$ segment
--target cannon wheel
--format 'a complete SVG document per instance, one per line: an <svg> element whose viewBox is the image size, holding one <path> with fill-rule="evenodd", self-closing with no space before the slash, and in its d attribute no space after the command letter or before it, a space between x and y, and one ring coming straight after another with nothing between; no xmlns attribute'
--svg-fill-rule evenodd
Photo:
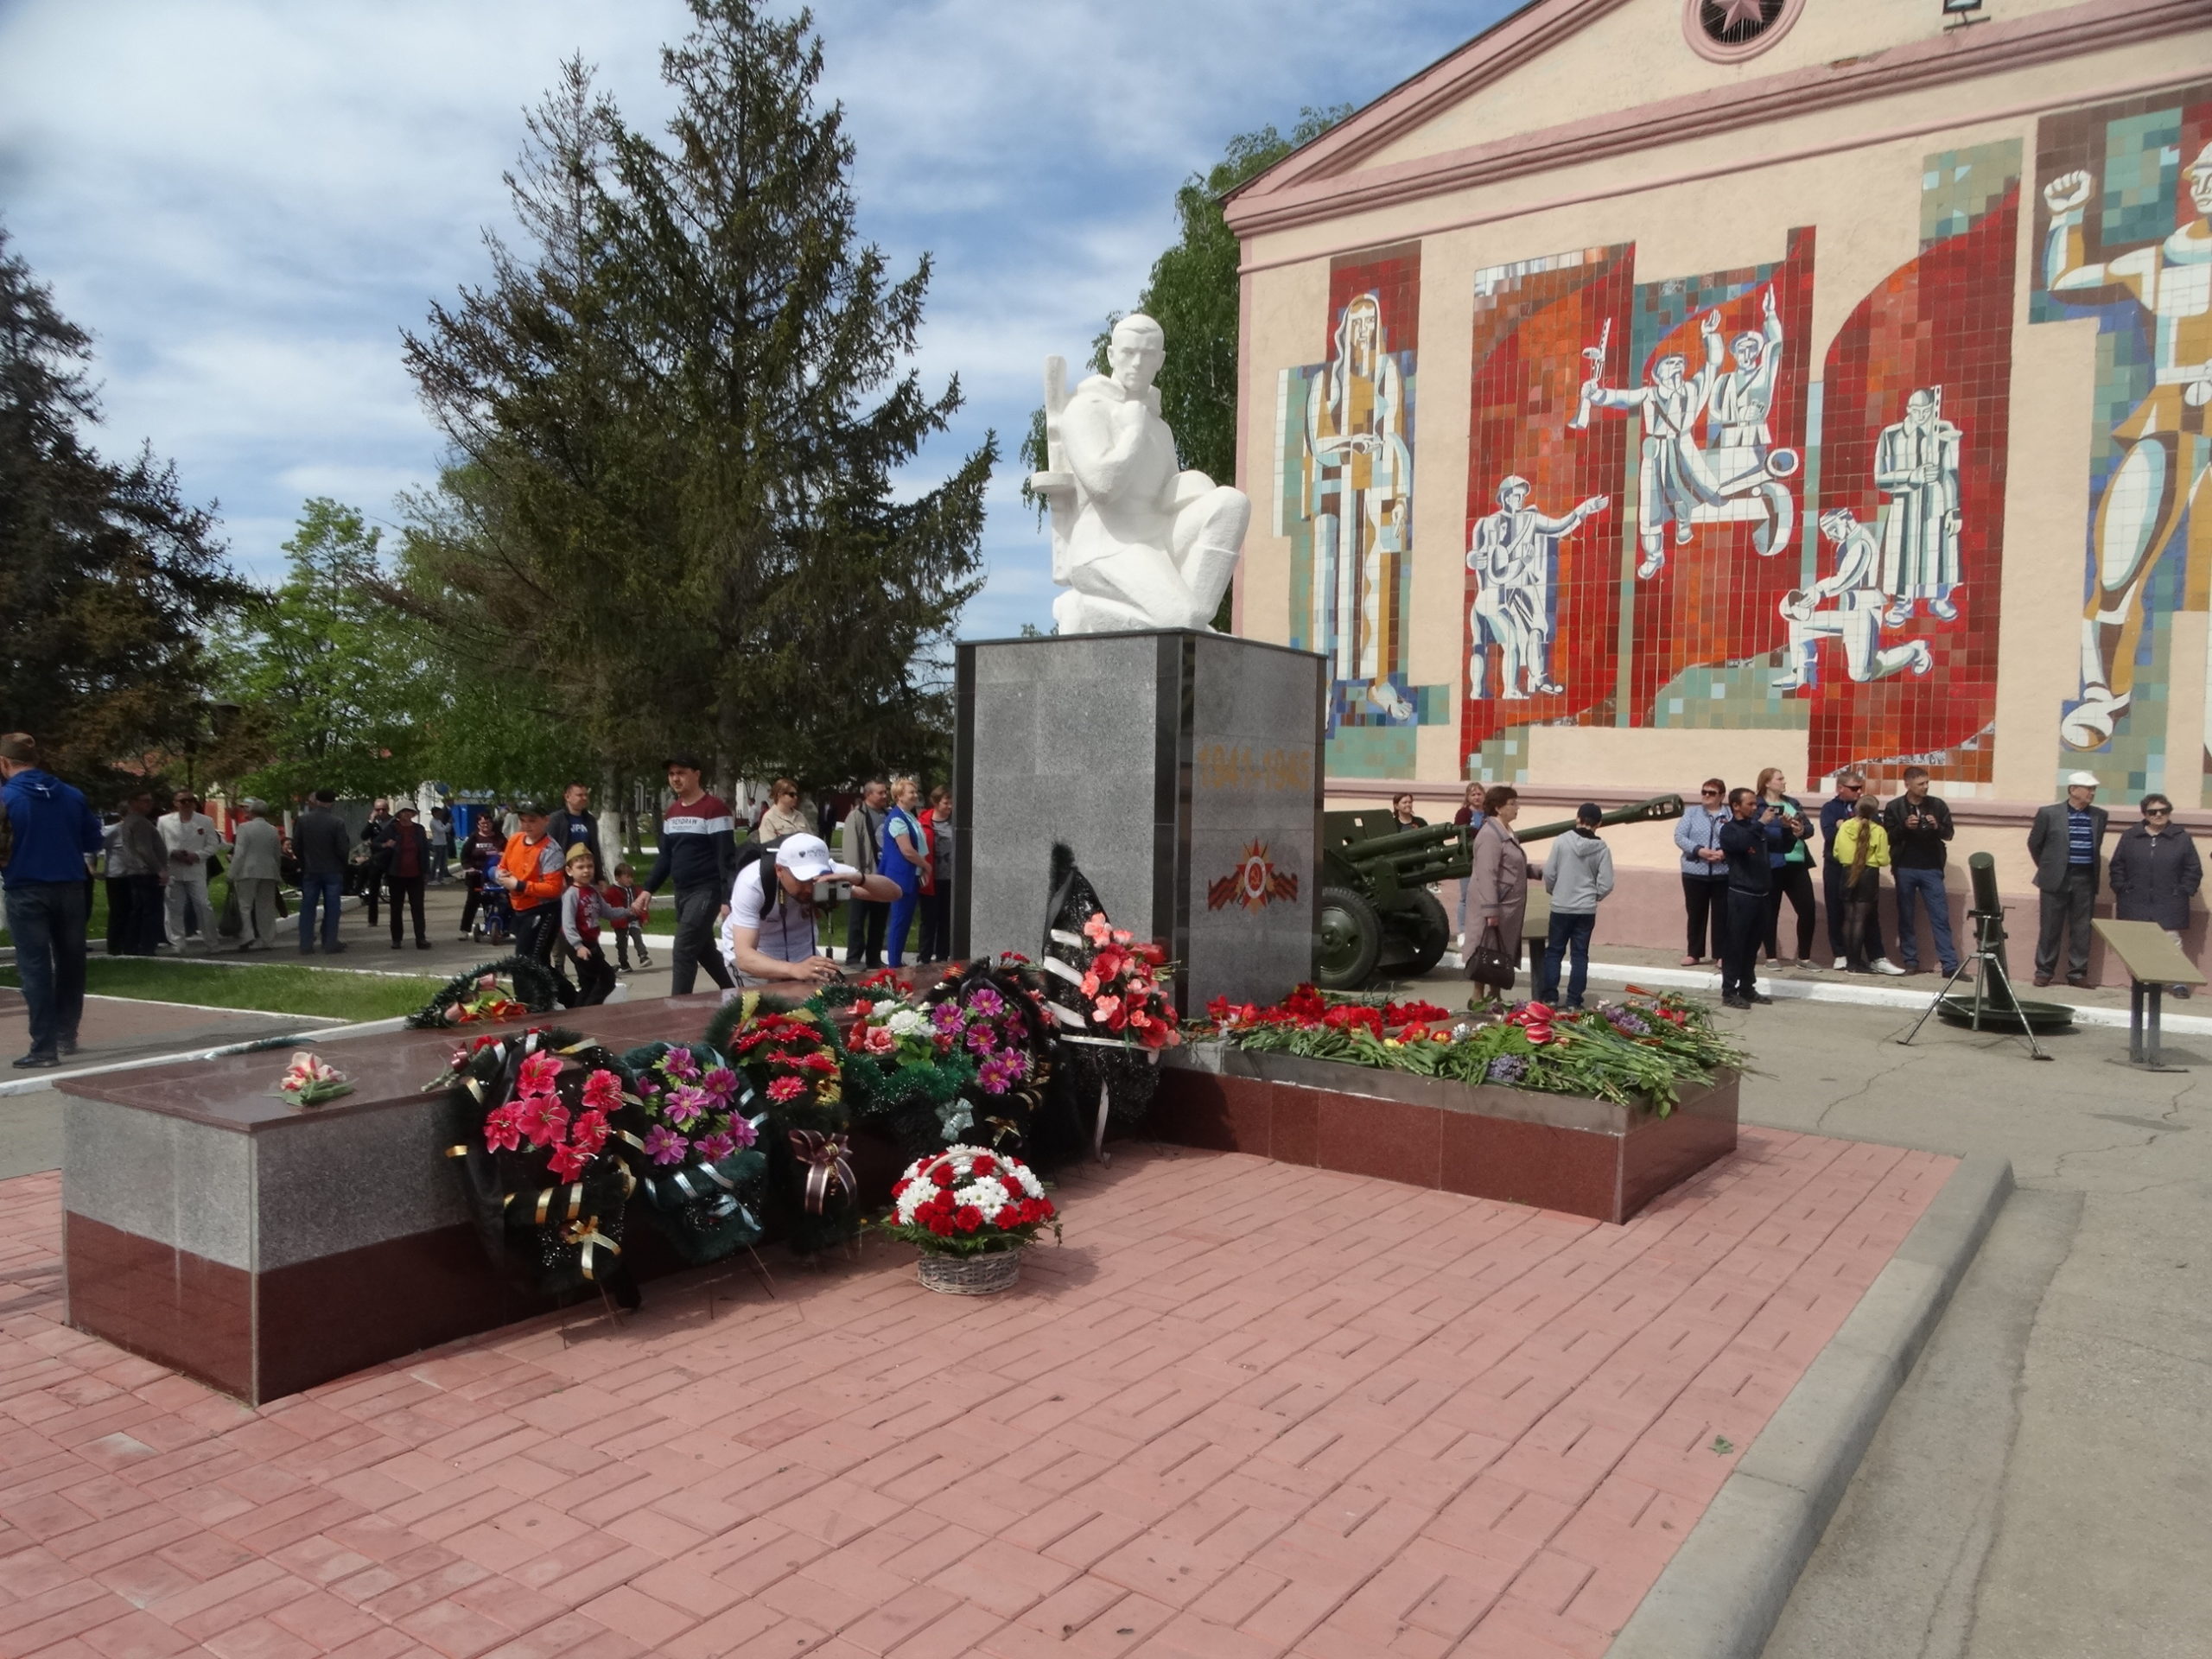
<svg viewBox="0 0 2212 1659"><path fill-rule="evenodd" d="M1392 968L1393 974L1413 978L1423 977L1436 967L1452 942L1452 928L1445 909L1435 895L1423 888L1409 893L1410 906L1391 916L1390 939L1402 950L1409 952L1409 961Z"/></svg>
<svg viewBox="0 0 2212 1659"><path fill-rule="evenodd" d="M1315 982L1323 989L1344 990L1362 988L1371 977L1382 945L1382 922L1372 905L1358 893L1343 887L1323 887L1319 897L1314 960Z"/></svg>

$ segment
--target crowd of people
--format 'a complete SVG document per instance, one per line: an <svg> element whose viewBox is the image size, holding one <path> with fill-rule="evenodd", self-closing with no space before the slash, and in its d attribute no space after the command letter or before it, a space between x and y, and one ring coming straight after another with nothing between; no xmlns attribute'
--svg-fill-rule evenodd
<svg viewBox="0 0 2212 1659"><path fill-rule="evenodd" d="M1838 773L1834 795L1814 813L1787 791L1782 769L1767 768L1749 788L1708 778L1675 826L1688 939L1681 966L1716 965L1726 1005L1744 1009L1773 1000L1758 986L1758 964L1903 976L1923 972L1923 917L1937 970L1948 976L1959 969L1961 955L1950 921L1948 859L1956 823L1924 767L1903 771L1901 791L1884 803L1857 768ZM2198 854L2166 796L2153 792L2139 802L2139 818L2105 852L2109 824L2094 773L2069 773L2064 799L2038 810L2026 840L2040 901L2033 983L2088 986L2092 917L2099 887L2108 881L2117 918L2154 922L2179 946L2203 872ZM1472 873L1460 893L1459 944L1469 957L1485 944L1518 957L1529 881L1540 879L1552 898L1551 924L1535 974L1537 998L1557 1002L1564 970L1566 1006L1581 1007L1597 907L1613 889L1613 864L1599 830L1602 810L1586 803L1541 868L1529 861L1511 828L1519 810L1515 789L1471 784L1454 822L1474 826ZM1896 907L1896 953L1885 949L1878 909L1885 871ZM1408 828L1420 824L1409 795L1393 800L1393 817ZM1827 953L1815 954L1824 912Z"/></svg>

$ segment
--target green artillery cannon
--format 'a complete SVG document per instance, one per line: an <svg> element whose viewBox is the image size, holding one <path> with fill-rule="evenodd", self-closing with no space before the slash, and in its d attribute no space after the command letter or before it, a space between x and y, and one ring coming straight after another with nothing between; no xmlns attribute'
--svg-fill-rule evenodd
<svg viewBox="0 0 2212 1659"><path fill-rule="evenodd" d="M1344 990L1363 988L1382 969L1397 977L1421 977L1435 967L1452 942L1453 925L1430 887L1440 881L1464 880L1471 873L1473 833L1467 826L1449 824L1402 830L1386 809L1325 813L1321 884L1314 963L1315 982L1324 989ZM1681 797L1670 793L1606 812L1602 825L1672 820L1682 815ZM1572 819L1516 830L1523 843L1556 836L1575 827Z"/></svg>

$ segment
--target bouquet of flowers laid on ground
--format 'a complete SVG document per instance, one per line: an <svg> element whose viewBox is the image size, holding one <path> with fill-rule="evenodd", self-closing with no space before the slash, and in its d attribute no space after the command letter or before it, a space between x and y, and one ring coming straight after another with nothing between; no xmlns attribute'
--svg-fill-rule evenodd
<svg viewBox="0 0 2212 1659"><path fill-rule="evenodd" d="M796 1250L808 1255L850 1236L857 1224L856 1181L850 1160L849 1115L843 1091L842 1046L830 1012L816 1001L797 1009L764 1007L757 995L750 993L721 1007L709 1024L704 1041L727 1055L765 1105L768 1120L764 1138L773 1192L796 1195L797 1205L785 1215L783 1230Z"/></svg>
<svg viewBox="0 0 2212 1659"><path fill-rule="evenodd" d="M556 1294L589 1283L604 1287L626 1306L635 1306L638 1294L621 1262L622 1214L636 1179L620 1152L630 1141L619 1128L641 1106L618 1058L608 1051L570 1033L537 1029L471 1048L461 1075L461 1094L471 1108L469 1136L450 1151L462 1163L473 1211L488 1251L542 1294Z"/></svg>
<svg viewBox="0 0 2212 1659"><path fill-rule="evenodd" d="M429 1029L511 1018L520 1014L549 1012L558 1004L559 981L550 969L526 957L516 956L480 965L454 977L406 1021L410 1028Z"/></svg>
<svg viewBox="0 0 2212 1659"><path fill-rule="evenodd" d="M1061 1230L1058 1212L1033 1170L1018 1159L971 1146L957 1145L915 1161L894 1185L893 1214L878 1226L887 1235L917 1245L922 1252L920 1281L931 1287L973 1294L1007 1287L1019 1274L1019 1251L1050 1227L1057 1240Z"/></svg>
<svg viewBox="0 0 2212 1659"><path fill-rule="evenodd" d="M314 1107L351 1093L353 1086L350 1079L310 1052L296 1052L273 1091L298 1107Z"/></svg>
<svg viewBox="0 0 2212 1659"><path fill-rule="evenodd" d="M1464 1082L1589 1096L1669 1114L1684 1086L1703 1085L1721 1068L1742 1065L1743 1052L1713 1027L1707 1006L1673 993L1647 994L1631 988L1628 1001L1565 1012L1533 1001L1458 1020L1441 1009L1404 1004L1376 1010L1372 1005L1325 1002L1319 1012L1301 994L1266 1009L1212 1007L1214 1033L1243 1048L1392 1069Z"/></svg>
<svg viewBox="0 0 2212 1659"><path fill-rule="evenodd" d="M767 1158L756 1146L767 1114L758 1110L749 1082L708 1045L655 1043L625 1053L622 1062L636 1080L636 1127L623 1129L647 1205L643 1213L690 1265L706 1264L757 1241L763 1230L759 1217Z"/></svg>

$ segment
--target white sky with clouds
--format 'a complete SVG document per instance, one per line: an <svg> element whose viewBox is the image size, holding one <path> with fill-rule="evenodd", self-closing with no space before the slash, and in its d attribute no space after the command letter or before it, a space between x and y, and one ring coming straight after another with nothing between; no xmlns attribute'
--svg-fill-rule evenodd
<svg viewBox="0 0 2212 1659"><path fill-rule="evenodd" d="M101 447L119 456L145 440L178 463L188 498L219 500L235 560L253 575L271 577L303 498L329 493L389 521L395 493L434 479L442 448L400 364L399 329L420 325L428 302L486 274L480 229L512 227L501 177L522 144L522 116L578 51L638 125L667 108L657 52L689 22L674 0L0 0L0 221L70 317L93 334L106 417ZM1080 356L1107 311L1128 307L1173 230L1173 188L1217 158L1230 135L1272 122L1287 131L1303 106L1369 100L1512 10L1503 0L819 0L827 97L843 101L855 144L861 230L905 269L925 249L937 260L920 363L931 385L957 371L969 402L954 431L926 453L912 481L925 486L995 427L1002 450L985 544L989 578L961 632L986 638L1048 623L1052 593L1043 536L1020 503L1014 448L1038 399L1043 355Z"/></svg>

